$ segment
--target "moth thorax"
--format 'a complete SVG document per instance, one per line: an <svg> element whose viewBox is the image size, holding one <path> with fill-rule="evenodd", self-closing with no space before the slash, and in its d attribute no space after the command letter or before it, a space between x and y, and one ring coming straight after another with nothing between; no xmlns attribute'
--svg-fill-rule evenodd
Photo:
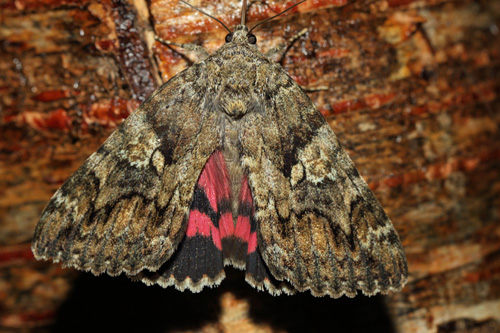
<svg viewBox="0 0 500 333"><path fill-rule="evenodd" d="M219 99L220 105L224 111L227 115L234 119L238 119L245 115L250 110L253 103L252 96L249 92L249 87L244 85L226 85L225 89L222 92Z"/></svg>

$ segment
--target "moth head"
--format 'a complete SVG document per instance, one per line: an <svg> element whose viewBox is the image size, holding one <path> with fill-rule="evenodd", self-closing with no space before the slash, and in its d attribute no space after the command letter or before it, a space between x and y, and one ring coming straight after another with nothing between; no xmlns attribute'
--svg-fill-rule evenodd
<svg viewBox="0 0 500 333"><path fill-rule="evenodd" d="M226 35L225 39L226 43L231 43L233 42L241 44L256 44L257 40L256 36L251 32L259 26L283 14L307 0L302 0L293 5L289 7L283 11L273 16L268 18L261 22L255 25L249 30L246 25L247 1L245 0L242 1L241 19L241 24L236 26L233 32L219 19L205 12L200 9L195 7L183 0L179 0L179 1L196 10L220 23L229 33Z"/></svg>
<svg viewBox="0 0 500 333"><path fill-rule="evenodd" d="M234 32L231 32L226 35L225 40L226 43L230 43L232 42L240 44L242 43L249 44L256 44L257 40L256 36L251 33L249 33L248 28L244 25L237 25L235 28Z"/></svg>

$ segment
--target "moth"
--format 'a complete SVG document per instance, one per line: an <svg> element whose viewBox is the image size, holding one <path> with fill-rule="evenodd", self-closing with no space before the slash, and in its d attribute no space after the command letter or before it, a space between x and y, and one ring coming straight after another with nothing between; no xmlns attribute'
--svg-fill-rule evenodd
<svg viewBox="0 0 500 333"><path fill-rule="evenodd" d="M123 274L146 283L198 292L205 287L219 285L225 276L224 266L231 265L246 271L246 281L259 290L265 290L274 295L309 290L314 296L353 297L360 291L366 295L401 290L407 279L407 263L400 240L390 220L321 114L301 88L280 65L258 50L255 37L245 24L246 1L243 1L242 20L226 37L226 43L212 54L175 76L155 91L56 192L44 210L35 231L32 249L36 259L48 259L98 275L104 273L114 276Z"/></svg>

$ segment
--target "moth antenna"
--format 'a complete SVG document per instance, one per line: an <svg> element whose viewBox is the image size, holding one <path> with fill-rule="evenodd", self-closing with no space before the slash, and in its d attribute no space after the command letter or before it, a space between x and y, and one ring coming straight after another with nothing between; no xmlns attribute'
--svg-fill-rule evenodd
<svg viewBox="0 0 500 333"><path fill-rule="evenodd" d="M178 0L181 2L195 10L211 18L219 23L230 33L232 32L222 21L211 15L196 7L183 0Z"/></svg>
<svg viewBox="0 0 500 333"><path fill-rule="evenodd" d="M241 25L245 26L246 24L246 15L247 5L246 0L243 0L242 2L241 19Z"/></svg>
<svg viewBox="0 0 500 333"><path fill-rule="evenodd" d="M283 14L297 6L302 3L306 1L307 0L303 0L293 5L281 12L269 18L268 18L261 22L255 25L248 33L249 34L257 27L279 16ZM245 3L245 0L244 1Z"/></svg>

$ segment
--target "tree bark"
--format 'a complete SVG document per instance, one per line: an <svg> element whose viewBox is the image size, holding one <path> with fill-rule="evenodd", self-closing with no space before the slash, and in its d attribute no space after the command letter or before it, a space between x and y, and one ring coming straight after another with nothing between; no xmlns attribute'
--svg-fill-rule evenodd
<svg viewBox="0 0 500 333"><path fill-rule="evenodd" d="M87 330L228 331L307 331L500 332L500 68L500 4L497 0L429 1L397 0L348 2L344 0L308 1L256 30L259 48L265 51L307 27L309 33L293 42L281 61L288 73L308 91L394 223L404 245L410 272L409 284L400 293L370 298L359 296L353 299L315 298L308 294L274 297L246 286L242 273L228 268L228 278L220 287L195 294L145 285L123 278L93 277L52 263L35 261L30 252L30 241L41 210L62 183L149 94L168 79L197 60L195 54L155 42L155 35L177 43L194 42L212 52L223 44L226 32L217 22L174 0L107 0L97 1L49 0L0 0L0 331L52 328L68 331ZM232 0L209 1L191 2L233 28L239 21L241 2ZM248 11L249 27L293 4L285 1L252 2Z"/></svg>

